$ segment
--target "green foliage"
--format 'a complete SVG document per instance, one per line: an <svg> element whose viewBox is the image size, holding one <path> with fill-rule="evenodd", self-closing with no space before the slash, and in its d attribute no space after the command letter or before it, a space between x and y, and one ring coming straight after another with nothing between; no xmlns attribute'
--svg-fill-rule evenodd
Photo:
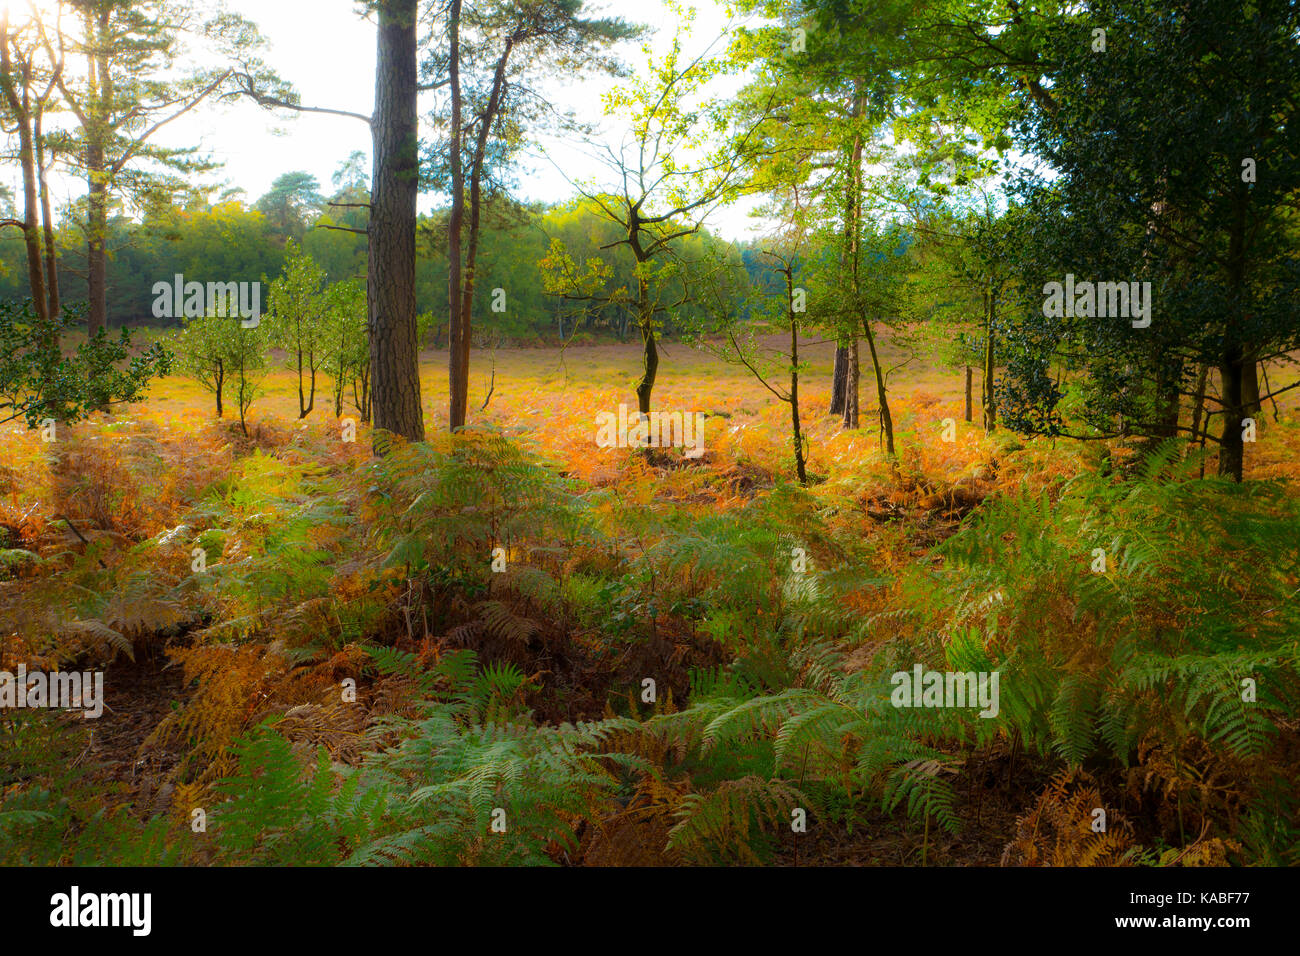
<svg viewBox="0 0 1300 956"><path fill-rule="evenodd" d="M1261 357L1285 354L1300 343L1293 307L1300 270L1291 200L1300 184L1300 136L1284 118L1297 94L1300 57L1294 41L1300 16L1293 4L1269 2L1231 11L1209 0L1197 0L1175 10L1153 0L1110 0L1057 22L1041 36L1040 56L1052 94L1028 101L1020 133L1027 148L1042 160L1041 170L1020 184L1031 226L1011 259L1024 289L1006 333L1012 345L1005 397L1014 427L1031 433L1080 434L1062 414L1061 370L1078 373L1079 400L1072 409L1094 435L1137 434L1161 437L1172 434L1168 403L1191 391L1201 365L1222 370L1224 386L1207 400L1223 418L1221 472L1241 477L1240 419L1248 415L1231 382ZM1079 281L1150 282L1150 327L1133 328L1128 317L1079 314L1045 315L1044 283L1063 282L1068 272ZM1098 56L1084 39L1098 22L1123 37ZM1235 69L1245 57L1254 65L1247 75Z"/></svg>
<svg viewBox="0 0 1300 956"><path fill-rule="evenodd" d="M271 226L284 235L293 237L299 241L325 201L319 190L319 183L314 176L302 171L292 171L280 175L273 182L269 191L256 202L254 209L266 216ZM293 252L286 250L291 261Z"/></svg>
<svg viewBox="0 0 1300 956"><path fill-rule="evenodd" d="M863 795L874 795L885 812L901 807L916 820L932 819L949 832L960 827L954 779L967 746L986 746L1004 735L1022 740L1047 760L1108 761L1120 769L1138 762L1138 750L1181 754L1198 739L1212 746L1231 786L1273 801L1282 795L1250 768L1266 768L1280 731L1300 713L1300 675L1291 637L1300 622L1289 596L1300 561L1300 510L1282 486L1260 483L1250 487L1171 476L1168 455L1128 484L1099 478L1075 479L1056 502L1016 497L995 504L938 549L946 560L940 572L914 575L905 585L922 618L951 623L919 645L943 656L927 666L1000 674L1000 712L990 719L953 708L911 709L891 706L888 675L912 666L908 642L884 638L866 663L849 672L835 644L791 644L788 687L767 693L748 680L721 677L695 686L686 710L651 718L646 729L701 761L763 743L771 753L767 779L777 794L792 786L827 807L853 806ZM710 814L747 814L737 802L762 789L753 777L742 786L688 804L705 814L698 827L683 829L705 845L722 824ZM1090 571L1092 534L1106 526L1117 562L1105 576ZM1250 677L1258 688L1257 700L1243 699L1243 679ZM1228 826L1226 807L1206 810Z"/></svg>
<svg viewBox="0 0 1300 956"><path fill-rule="evenodd" d="M530 552L543 551L573 540L582 526L572 489L524 445L494 432L468 432L451 437L441 448L428 443L399 450L383 461L384 493L392 504L376 527L377 542L388 551L384 566L429 569L485 587L492 574L490 569L496 548L505 549L509 562L528 563Z"/></svg>
<svg viewBox="0 0 1300 956"><path fill-rule="evenodd" d="M770 859L770 849L776 831L789 825L792 809L808 801L800 791L779 780L767 780L755 775L725 781L706 793L688 793L676 813L678 821L669 832L668 848L681 853L690 862L703 865L726 863L738 865L756 865Z"/></svg>
<svg viewBox="0 0 1300 956"><path fill-rule="evenodd" d="M214 814L211 831L223 857L238 862L369 865L401 863L443 865L460 863L546 865L553 862L547 850L554 844L574 851L573 821L610 795L614 780L605 765L630 760L601 753L601 745L630 722L623 720L545 727L492 718L519 687L521 675L508 668L477 669L471 651L451 656L432 671L421 671L407 655L377 649L375 657L383 671L416 680L427 693L419 718L388 718L375 731L400 742L382 751L374 751L356 770L333 769L323 751L309 771L272 727L263 727L236 744L240 770L220 786L228 801Z"/></svg>
<svg viewBox="0 0 1300 956"><path fill-rule="evenodd" d="M262 381L268 369L267 336L261 325L245 329L241 322L238 328L232 330L226 355L226 360L234 392L234 398L239 412L241 428L247 436L247 414L253 403L262 392Z"/></svg>
<svg viewBox="0 0 1300 956"><path fill-rule="evenodd" d="M247 327L241 319L216 315L185 318L183 328L170 337L170 344L178 357L181 369L214 396L217 417L224 415L225 398L228 393L233 398L242 429L247 435L247 413L261 392L261 383L268 370L268 331L262 322Z"/></svg>
<svg viewBox="0 0 1300 956"><path fill-rule="evenodd" d="M776 693L760 694L736 684L724 684L712 693L693 695L690 707L679 713L653 718L647 728L677 747L698 748L701 758L754 741L763 741L770 750L774 793L803 795L802 805L848 801L849 806L865 795L874 794L886 812L903 803L907 812L921 821L933 816L945 829L956 831L955 796L950 780L954 758L918 738L953 733L957 719L945 711L903 709L890 706L889 682L871 677L864 671L845 673L842 653L825 644L810 644L792 651L793 686Z"/></svg>
<svg viewBox="0 0 1300 956"><path fill-rule="evenodd" d="M1127 763L1140 737L1157 731L1173 746L1184 731L1184 720L1207 740L1224 740L1230 752L1243 757L1261 753L1285 716L1298 704L1290 688L1296 662L1285 637L1297 626L1288 584L1300 560L1295 537L1300 514L1283 486L1262 482L1241 490L1224 481L1189 480L1155 470L1126 484L1096 477L1075 479L1056 504L1029 499L1001 501L943 547L949 571L926 585L936 599L948 602L953 619L981 626L990 644L1002 649L1004 710L1024 736L1077 762L1090 752L1094 735L1107 743L1114 757ZM1071 673L1080 643L1091 639L1103 656L1094 671ZM1242 704L1241 681L1250 676L1261 685L1258 704ZM1091 571L1093 547L1104 548L1111 564L1106 575Z"/></svg>
<svg viewBox="0 0 1300 956"><path fill-rule="evenodd" d="M368 332L368 316L365 284L358 279L334 283L326 292L321 339L321 369L333 379L332 393L335 417L341 416L348 385L352 384L354 397L360 397L358 410L368 421L370 351Z"/></svg>
<svg viewBox="0 0 1300 956"><path fill-rule="evenodd" d="M172 355L158 342L134 355L129 330L123 329L115 340L104 329L78 347L71 356L64 356L59 340L77 326L83 312L73 307L46 323L36 317L29 300L22 303L0 302L0 425L21 418L31 429L47 418L66 423L77 421L95 409L117 402L138 402L152 379L170 372Z"/></svg>
<svg viewBox="0 0 1300 956"><path fill-rule="evenodd" d="M0 772L0 864L7 866L97 866L109 861L117 865L165 865L186 862L186 846L175 844L168 819L157 818L141 823L126 806L112 804L112 792L106 801L102 783L90 780L77 765L88 744L88 729L62 722L54 713L38 710L5 711L0 718L0 746L6 757ZM39 786L20 786L27 781L41 781Z"/></svg>
<svg viewBox="0 0 1300 956"><path fill-rule="evenodd" d="M219 861L241 865L321 865L338 863L340 856L355 850L374 829L385 806L386 796L382 788L359 789L361 780L353 774L337 780L324 747L319 749L314 767L304 768L287 741L266 724L233 744L239 770L219 783L218 794L227 801L211 814L210 827L219 848Z"/></svg>
<svg viewBox="0 0 1300 956"><path fill-rule="evenodd" d="M291 239L286 246L286 260L283 274L271 283L268 299L268 338L270 345L285 350L287 367L296 371L298 379L299 417L304 418L314 408L317 369L324 365L327 356L335 347L330 320L332 306L338 303L329 299L325 292L326 273Z"/></svg>

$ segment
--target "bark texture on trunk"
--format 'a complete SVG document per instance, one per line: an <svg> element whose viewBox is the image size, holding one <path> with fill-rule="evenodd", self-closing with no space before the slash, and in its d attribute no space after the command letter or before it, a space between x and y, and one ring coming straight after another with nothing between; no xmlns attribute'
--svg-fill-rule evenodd
<svg viewBox="0 0 1300 956"><path fill-rule="evenodd" d="M654 322L654 303L651 298L648 278L643 267L651 258L641 243L643 224L637 209L631 209L628 223L628 245L638 265L637 274L637 320L643 343L643 375L636 388L639 412L644 416L650 414L652 393L657 377L659 359Z"/></svg>
<svg viewBox="0 0 1300 956"><path fill-rule="evenodd" d="M215 376L215 401L217 417L220 419L224 417L223 395L224 385L224 367L219 359Z"/></svg>
<svg viewBox="0 0 1300 956"><path fill-rule="evenodd" d="M1259 362L1252 360L1247 360L1243 367L1243 400L1245 412L1251 417L1262 413L1261 391L1259 385Z"/></svg>
<svg viewBox="0 0 1300 956"><path fill-rule="evenodd" d="M467 368L462 366L461 356L468 353L468 331L462 328L462 234L465 194L461 147L462 131L461 116L463 108L460 69L459 29L462 5L460 0L452 0L449 10L449 61L448 70L451 104L449 160L450 164L452 199L448 227L449 284L448 291L449 321L448 346L449 398L449 428L454 431L464 425L467 413L468 385Z"/></svg>
<svg viewBox="0 0 1300 956"><path fill-rule="evenodd" d="M835 355L832 384L832 393L829 414L834 415L842 415L844 410L848 371L848 348L838 345Z"/></svg>
<svg viewBox="0 0 1300 956"><path fill-rule="evenodd" d="M96 144L88 144L87 149L88 186L87 207L87 233L88 331L92 336L101 329L107 328L107 263L106 244L107 222L107 200L103 169L103 151Z"/></svg>
<svg viewBox="0 0 1300 956"><path fill-rule="evenodd" d="M857 429L860 423L859 414L859 383L860 373L859 350L856 335L851 342L848 351L845 393L845 400L842 421L843 427L849 429Z"/></svg>
<svg viewBox="0 0 1300 956"><path fill-rule="evenodd" d="M417 0L387 0L379 5L375 111L372 123L374 160L371 222L369 226L368 286L371 388L371 404L375 428L397 434L411 441L423 441L425 434L419 379L415 289L415 242L418 183L417 128Z"/></svg>
<svg viewBox="0 0 1300 956"><path fill-rule="evenodd" d="M650 321L641 322L641 330L643 345L643 376L636 388L639 410L644 416L650 412L653 389L656 381L659 358L655 331Z"/></svg>

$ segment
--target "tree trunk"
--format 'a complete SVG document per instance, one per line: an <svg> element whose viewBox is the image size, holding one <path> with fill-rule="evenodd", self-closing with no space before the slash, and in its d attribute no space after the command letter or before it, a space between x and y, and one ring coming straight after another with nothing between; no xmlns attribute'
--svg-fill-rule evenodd
<svg viewBox="0 0 1300 956"><path fill-rule="evenodd" d="M659 361L656 338L651 315L642 314L640 325L643 342L643 376L636 389L638 400L638 409L643 416L648 415L651 409L651 397L656 380ZM645 279L640 279L639 284L642 288L643 297L647 295L645 288ZM648 306L648 298L643 298L643 302Z"/></svg>
<svg viewBox="0 0 1300 956"><path fill-rule="evenodd" d="M415 240L418 185L417 50L417 0L384 0L379 5L375 111L372 126L374 160L368 270L371 405L376 430L391 432L412 441L422 441L425 436L419 377L415 287ZM376 434L376 452L382 441Z"/></svg>
<svg viewBox="0 0 1300 956"><path fill-rule="evenodd" d="M303 387L303 354L300 348L296 351L297 365L297 374L298 392L300 413L299 416L300 420L306 416L306 412L305 397ZM299 336L301 336L301 325L299 322Z"/></svg>
<svg viewBox="0 0 1300 956"><path fill-rule="evenodd" d="M968 363L965 367L965 397L964 420L968 423L972 422L972 409L973 369Z"/></svg>
<svg viewBox="0 0 1300 956"><path fill-rule="evenodd" d="M363 373L362 380L362 404L360 410L363 422L368 425L372 425L372 414L373 404L371 398L370 384L371 376L369 365L367 365Z"/></svg>
<svg viewBox="0 0 1300 956"><path fill-rule="evenodd" d="M1201 422L1204 409L1209 367L1203 363L1200 368L1193 400L1190 439L1192 446L1196 443L1201 430Z"/></svg>
<svg viewBox="0 0 1300 956"><path fill-rule="evenodd" d="M305 418L309 414L314 410L314 404L316 388L316 371L314 359L314 355L309 352L308 358L310 379L309 388L309 395L308 402L301 417Z"/></svg>
<svg viewBox="0 0 1300 956"><path fill-rule="evenodd" d="M643 418L649 414L651 407L651 398L657 375L659 360L654 324L654 304L651 300L649 286L644 267L649 260L643 249L641 242L642 223L638 212L634 208L630 212L628 228L628 244L637 263L637 318L643 342L643 376L636 389L639 411Z"/></svg>
<svg viewBox="0 0 1300 956"><path fill-rule="evenodd" d="M369 425L371 421L370 414L370 376L368 366L360 370L358 377L354 378L352 383L353 397L353 403L363 423Z"/></svg>
<svg viewBox="0 0 1300 956"><path fill-rule="evenodd" d="M88 185L87 210L87 255L88 309L87 326L90 336L107 327L107 264L106 253L107 207L106 187L103 181L102 165L103 161L102 149L96 144L87 144Z"/></svg>
<svg viewBox="0 0 1300 956"><path fill-rule="evenodd" d="M843 415L844 409L848 372L848 349L843 346L837 346L835 354L832 385L832 393L829 414L834 415Z"/></svg>
<svg viewBox="0 0 1300 956"><path fill-rule="evenodd" d="M785 271L788 315L791 339L791 357L790 396L792 439L797 479L803 485L807 484L806 467L800 417L798 364L799 360L798 319L793 307L793 266L788 266Z"/></svg>
<svg viewBox="0 0 1300 956"><path fill-rule="evenodd" d="M1244 410L1247 416L1256 416L1262 413L1261 393L1259 386L1259 363L1252 359L1248 359L1243 366L1243 380L1242 385Z"/></svg>
<svg viewBox="0 0 1300 956"><path fill-rule="evenodd" d="M38 188L38 178L43 180L44 175L40 165L40 113L44 102L39 98L33 108L31 93L32 73L30 60L21 60L17 65L12 62L8 7L0 8L0 89L19 138L19 160L23 183L24 208L22 225L33 314L45 325L52 316L47 299L41 248ZM53 335L53 328L47 328L47 334Z"/></svg>
<svg viewBox="0 0 1300 956"><path fill-rule="evenodd" d="M1244 453L1243 430L1244 408L1243 385L1245 376L1244 363L1237 349L1235 354L1230 354L1220 366L1221 387L1223 394L1224 425L1221 441L1218 472L1220 476L1231 477L1238 482L1242 481L1244 469Z"/></svg>
<svg viewBox="0 0 1300 956"><path fill-rule="evenodd" d="M983 414L986 433L995 432L997 407L994 386L995 360L994 325L995 303L995 293L985 292L985 339L983 376L984 404Z"/></svg>
<svg viewBox="0 0 1300 956"><path fill-rule="evenodd" d="M1242 297L1246 277L1245 240L1249 194L1237 183L1238 190L1234 199L1232 221L1230 225L1227 263L1229 302L1226 318L1227 343L1220 364L1220 374L1224 420L1218 474L1242 482L1244 473L1243 419L1247 417L1245 388L1246 364L1255 364L1238 338L1241 329Z"/></svg>
<svg viewBox="0 0 1300 956"><path fill-rule="evenodd" d="M852 308L861 314L876 383L880 417L888 457L893 460L894 450L892 419L888 404L883 374L869 318L862 310L860 266L860 254L863 138L859 132L855 132L851 153L850 185L845 218L845 226L849 236L848 249L851 280ZM844 415L844 427L859 428L859 385L860 366L856 331L849 348L849 364ZM862 90L862 79L858 76L854 81L851 115L856 118L862 115L865 105Z"/></svg>
<svg viewBox="0 0 1300 956"><path fill-rule="evenodd" d="M41 250L36 163L32 130L25 115L19 118L19 146L24 198L24 225L23 229L28 265L28 273L34 312L41 321L50 319L44 280L44 267Z"/></svg>
<svg viewBox="0 0 1300 956"><path fill-rule="evenodd" d="M859 386L860 370L858 341L855 335L848 348L848 354L845 391L845 400L842 418L842 426L847 429L857 429L860 423L859 416Z"/></svg>
<svg viewBox="0 0 1300 956"><path fill-rule="evenodd" d="M110 8L106 4L97 17L98 39L88 55L92 95L87 112L90 122L85 125L86 144L87 206L87 235L88 331L90 335L108 327L107 290L107 241L108 187L105 148L108 135L108 112L111 107L107 44Z"/></svg>
<svg viewBox="0 0 1300 956"><path fill-rule="evenodd" d="M460 75L459 31L462 0L451 0L449 15L449 76L451 107L449 158L451 175L452 201L448 226L449 288L449 428L453 431L464 426L467 412L468 390L467 369L462 369L461 354L468 349L462 342L468 336L463 328L462 295L462 268L461 237L464 213L464 175L462 165L462 95Z"/></svg>
<svg viewBox="0 0 1300 956"><path fill-rule="evenodd" d="M44 244L45 281L49 318L57 318L61 310L60 294L48 180L42 126L42 114L39 107L35 117L34 134L36 159Z"/></svg>
<svg viewBox="0 0 1300 956"><path fill-rule="evenodd" d="M472 336L472 312L474 299L482 198L482 176L488 142L496 115L500 107L506 69L513 44L509 38L496 66L492 91L480 122L470 174L470 217L460 309L460 337L452 359L457 365L455 383L465 392L453 402L461 411L460 420L452 427L463 426L468 405L469 372ZM459 100L459 67L456 63L457 78L456 95Z"/></svg>
<svg viewBox="0 0 1300 956"><path fill-rule="evenodd" d="M841 415L845 427L858 428L857 385L859 375L856 335L854 330L851 345L843 337L837 347L833 374L830 413ZM844 215L844 246L840 261L841 267L849 265L853 277L852 288L856 308L857 288L857 232L859 228L860 196L859 190L862 142L860 135L855 134L849 157L851 168L847 171L850 184L845 196ZM861 78L855 78L849 112L850 118L855 119L861 115L863 101L860 92ZM853 397L850 403L850 384Z"/></svg>
<svg viewBox="0 0 1300 956"><path fill-rule="evenodd" d="M864 316L864 328L873 366L877 388L880 421L887 457L892 461L896 456L892 416L887 397L887 390L869 319Z"/></svg>
<svg viewBox="0 0 1300 956"><path fill-rule="evenodd" d="M1153 434L1156 439L1165 439L1177 436L1181 413L1181 404L1178 380L1162 373L1158 376L1156 397L1157 405Z"/></svg>

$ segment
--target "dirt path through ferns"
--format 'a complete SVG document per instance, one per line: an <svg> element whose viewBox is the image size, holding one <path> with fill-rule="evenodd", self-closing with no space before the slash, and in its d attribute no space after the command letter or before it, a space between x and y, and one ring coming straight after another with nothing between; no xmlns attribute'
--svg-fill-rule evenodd
<svg viewBox="0 0 1300 956"><path fill-rule="evenodd" d="M167 658L161 652L156 655L143 655L137 660L121 657L106 668L104 686L105 707L102 716L90 722L91 735L86 748L75 761L86 766L91 778L101 781L106 790L117 788L142 818L169 811L172 787L167 778L184 754L174 746L142 747L159 723L187 697L181 668L166 668Z"/></svg>

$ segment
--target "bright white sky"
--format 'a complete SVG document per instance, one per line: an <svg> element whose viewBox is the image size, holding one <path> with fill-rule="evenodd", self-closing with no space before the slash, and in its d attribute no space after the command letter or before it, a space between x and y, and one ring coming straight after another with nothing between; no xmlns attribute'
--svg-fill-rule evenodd
<svg viewBox="0 0 1300 956"><path fill-rule="evenodd" d="M214 182L244 189L249 204L265 193L278 174L301 169L313 174L327 191L336 168L356 149L369 155L369 131L363 123L343 117L303 114L283 119L248 102L214 105L177 121L158 135L158 142L170 145L198 145L225 168L213 176ZM227 0L227 5L257 23L271 45L264 58L301 93L304 105L324 106L369 114L373 105L375 45L373 25L356 15L354 0ZM613 82L605 78L587 78L574 83L555 83L555 98L588 122L599 122L613 145L618 141L620 118L603 116L599 96ZM659 0L598 0L592 8L649 25L655 32L652 43L657 52L671 39L678 17ZM517 176L520 199L556 200L572 195L572 189L551 161L534 152L525 157ZM581 145L551 141L546 146L552 158L571 176L579 180L599 175L603 169ZM725 28L729 15L716 0L697 0L698 13L688 51L708 44ZM746 206L716 212L709 226L726 237L737 238L753 230ZM57 203L82 193L79 182L60 179L53 184ZM623 55L635 71L644 66L638 45L626 44ZM19 173L10 166L4 180L21 196ZM435 200L425 196L421 207L427 209Z"/></svg>

